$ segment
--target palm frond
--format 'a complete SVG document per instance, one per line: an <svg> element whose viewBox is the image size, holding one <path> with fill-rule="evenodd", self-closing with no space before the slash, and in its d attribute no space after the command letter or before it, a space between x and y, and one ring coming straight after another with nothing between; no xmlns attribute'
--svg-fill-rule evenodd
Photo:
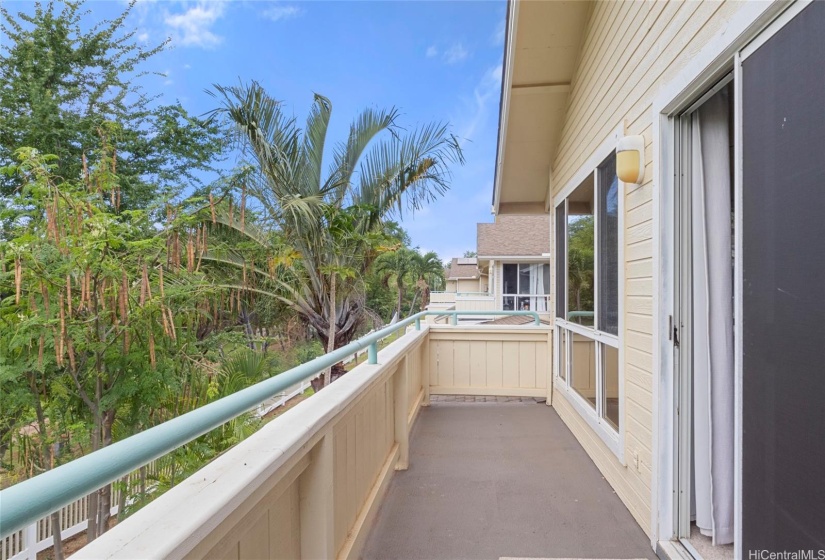
<svg viewBox="0 0 825 560"><path fill-rule="evenodd" d="M333 204L340 208L347 200L353 181L353 176L366 149L380 133L388 130L393 138L398 138L395 122L399 112L395 107L388 110L378 110L370 108L363 111L351 125L347 141L338 145L335 150L333 164L327 181L323 188L324 192L333 192Z"/></svg>

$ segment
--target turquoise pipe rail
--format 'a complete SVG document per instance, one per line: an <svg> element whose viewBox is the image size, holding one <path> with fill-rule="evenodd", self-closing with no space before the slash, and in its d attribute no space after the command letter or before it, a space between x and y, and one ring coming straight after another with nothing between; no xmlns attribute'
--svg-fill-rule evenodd
<svg viewBox="0 0 825 560"><path fill-rule="evenodd" d="M378 342L398 330L414 323L419 331L422 318L428 315L452 315L454 325L458 315L531 315L536 325L540 325L539 314L529 311L423 311L361 338L349 344L254 385L75 460L10 487L0 492L0 538L4 538L84 496L93 492L252 409L265 400L298 383L315 377L326 368L363 349L368 347L368 363L377 364Z"/></svg>
<svg viewBox="0 0 825 560"><path fill-rule="evenodd" d="M572 311L568 312L567 319L569 320L579 318L593 318L595 314L593 311Z"/></svg>

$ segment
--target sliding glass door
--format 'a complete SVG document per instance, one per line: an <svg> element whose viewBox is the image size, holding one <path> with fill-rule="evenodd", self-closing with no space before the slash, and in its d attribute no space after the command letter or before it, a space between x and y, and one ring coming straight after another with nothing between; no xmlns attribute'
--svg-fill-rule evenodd
<svg viewBox="0 0 825 560"><path fill-rule="evenodd" d="M791 552L825 550L825 370L823 363L825 331L825 135L825 2L810 3L766 41L743 52L741 65L742 179L742 215L742 523L743 559L751 551Z"/></svg>

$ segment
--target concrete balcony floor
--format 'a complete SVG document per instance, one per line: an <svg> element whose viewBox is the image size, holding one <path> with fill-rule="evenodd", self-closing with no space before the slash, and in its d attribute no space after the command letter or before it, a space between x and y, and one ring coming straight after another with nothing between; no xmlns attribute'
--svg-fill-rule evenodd
<svg viewBox="0 0 825 560"><path fill-rule="evenodd" d="M506 399L491 397L434 397L431 406L422 410L410 438L410 469L395 474L367 540L362 558L387 560L394 559L607 558L655 558L649 540L553 408L532 399Z"/></svg>

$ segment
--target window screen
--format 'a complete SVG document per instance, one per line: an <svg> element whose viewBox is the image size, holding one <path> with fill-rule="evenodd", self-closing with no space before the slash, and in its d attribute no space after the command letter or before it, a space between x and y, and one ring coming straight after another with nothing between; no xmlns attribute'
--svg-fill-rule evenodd
<svg viewBox="0 0 825 560"><path fill-rule="evenodd" d="M615 152L611 154L599 167L597 173L598 205L598 330L618 336L618 217L619 204Z"/></svg>
<svg viewBox="0 0 825 560"><path fill-rule="evenodd" d="M503 264L503 287L502 294L517 294L518 278L518 264Z"/></svg>
<svg viewBox="0 0 825 560"><path fill-rule="evenodd" d="M556 271L555 275L556 285L556 317L566 318L565 302L566 284L566 250L565 246L566 232L566 221L565 204L563 203L556 208L555 225L556 223Z"/></svg>

